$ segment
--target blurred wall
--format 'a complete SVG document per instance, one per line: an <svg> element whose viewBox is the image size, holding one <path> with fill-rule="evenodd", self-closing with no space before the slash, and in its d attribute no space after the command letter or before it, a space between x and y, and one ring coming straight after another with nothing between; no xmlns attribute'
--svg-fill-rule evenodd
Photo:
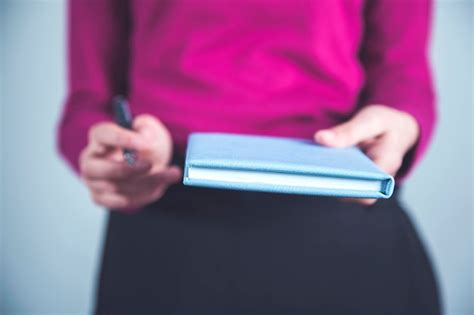
<svg viewBox="0 0 474 315"><path fill-rule="evenodd" d="M3 78L4 103L2 107L3 173L3 196L1 229L3 238L0 295L3 304L0 314L86 314L91 310L93 284L101 241L103 218L103 211L93 206L84 187L57 156L55 146L55 129L65 93L65 65L64 46L65 34L64 5L61 1L7 0L3 7L4 25L0 30L3 34Z"/></svg>
<svg viewBox="0 0 474 315"><path fill-rule="evenodd" d="M89 201L87 191L58 158L55 150L54 133L65 91L65 61L64 57L65 23L63 0L4 0L0 7L0 161L1 165L0 198L0 259L0 314L90 314L93 301L93 287L102 239L104 213ZM433 58L438 89L440 116L439 127L433 144L426 158L405 187L404 198L433 259L442 289L445 309L449 315L474 314L473 297L473 224L473 104L473 50L474 32L473 27L474 5L470 0L439 0L436 11L433 44Z"/></svg>
<svg viewBox="0 0 474 315"><path fill-rule="evenodd" d="M473 50L474 38L474 1L449 1L443 0L438 2L434 27L433 61L438 91L439 123L435 138L428 155L405 187L404 198L410 206L412 216L415 220L433 257L438 274L448 314L474 314L474 294L473 287L474 281L473 204L473 163L474 133L473 128L474 54Z"/></svg>
<svg viewBox="0 0 474 315"><path fill-rule="evenodd" d="M2 116L3 108L3 88L4 84L3 79L4 74L3 49L4 42L3 38L4 32L2 31L4 28L4 24L5 24L3 0L0 0L0 287L1 289L1 283L3 283L3 272L2 274L3 266L2 262L3 244L3 238L2 240L3 233L2 224L3 220L2 216L4 207L3 188L3 163L2 161L4 152L3 151L3 145L2 141L3 137L2 130L3 132L3 114ZM0 290L0 314L2 313L3 305L2 291Z"/></svg>

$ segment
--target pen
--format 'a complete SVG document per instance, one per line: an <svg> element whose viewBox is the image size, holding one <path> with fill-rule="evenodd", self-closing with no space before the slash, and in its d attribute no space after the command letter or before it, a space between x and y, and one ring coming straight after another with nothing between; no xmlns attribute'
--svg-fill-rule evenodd
<svg viewBox="0 0 474 315"><path fill-rule="evenodd" d="M113 101L113 107L115 119L116 123L122 127L131 130L132 128L132 124L133 118L127 100L122 96L116 96ZM124 159L130 166L134 165L137 159L136 153L132 150L128 149L123 149L123 155Z"/></svg>

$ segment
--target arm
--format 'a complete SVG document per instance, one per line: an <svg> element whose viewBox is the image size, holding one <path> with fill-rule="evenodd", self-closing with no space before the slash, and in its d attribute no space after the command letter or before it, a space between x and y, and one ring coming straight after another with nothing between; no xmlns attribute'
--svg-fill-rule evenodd
<svg viewBox="0 0 474 315"><path fill-rule="evenodd" d="M61 153L75 170L79 172L79 155L88 142L88 132L91 126L98 122L111 120L112 116L109 110L109 104L113 96L117 94L126 95L129 23L127 4L126 0L69 0L68 5L68 87L66 103L63 112L58 131L58 146Z"/></svg>
<svg viewBox="0 0 474 315"><path fill-rule="evenodd" d="M428 58L428 43L432 6L432 0L398 0L368 0L365 16L366 26L366 35L361 48L361 60L366 72L366 83L361 99L361 105L381 104L409 114L418 122L419 132L417 143L405 156L402 166L397 173L397 177L403 177L407 175L425 152L432 136L436 118L435 99Z"/></svg>
<svg viewBox="0 0 474 315"><path fill-rule="evenodd" d="M181 170L176 166L169 166L172 150L171 136L164 125L155 117L147 115L137 116L133 123L133 130L124 129L111 122L112 114L109 110L112 98L118 94L127 95L128 57L130 24L128 15L127 0L69 0L69 83L67 100L59 128L58 143L60 151L86 184L94 201L101 206L113 209L135 210L160 198L169 186L179 181L181 176ZM136 151L140 160L132 166L124 163L122 151L125 148Z"/></svg>
<svg viewBox="0 0 474 315"><path fill-rule="evenodd" d="M357 145L382 169L400 179L404 178L424 153L432 135L436 117L434 102L434 95L428 63L427 46L431 7L431 0L368 0L365 14L366 26L366 35L361 47L361 61L365 69L366 77L365 87L360 99L361 109L348 121L327 130L320 130L315 135L315 140L324 145L335 147L343 147ZM364 205L374 204L375 200L357 200Z"/></svg>

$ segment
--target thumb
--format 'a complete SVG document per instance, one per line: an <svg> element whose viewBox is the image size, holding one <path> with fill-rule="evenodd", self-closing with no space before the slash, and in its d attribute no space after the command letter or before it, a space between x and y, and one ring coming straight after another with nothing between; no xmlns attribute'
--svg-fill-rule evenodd
<svg viewBox="0 0 474 315"><path fill-rule="evenodd" d="M346 147L356 145L361 142L374 138L382 134L387 129L379 121L377 116L367 111L361 111L352 118L345 122L328 129L319 130L314 136L316 142L322 145L333 147Z"/></svg>
<svg viewBox="0 0 474 315"><path fill-rule="evenodd" d="M144 140L148 145L148 149L141 152L144 155L158 163L160 166L165 165L170 161L172 152L172 141L171 136L168 130L162 122L154 116L146 114L135 117L133 124L133 128Z"/></svg>
<svg viewBox="0 0 474 315"><path fill-rule="evenodd" d="M164 127L158 119L151 115L145 114L136 117L133 122L133 129L145 138L151 140L155 138L161 132Z"/></svg>
<svg viewBox="0 0 474 315"><path fill-rule="evenodd" d="M164 181L169 185L172 185L179 182L180 181L182 177L182 173L181 169L177 166L175 165L173 165L171 166L163 172Z"/></svg>

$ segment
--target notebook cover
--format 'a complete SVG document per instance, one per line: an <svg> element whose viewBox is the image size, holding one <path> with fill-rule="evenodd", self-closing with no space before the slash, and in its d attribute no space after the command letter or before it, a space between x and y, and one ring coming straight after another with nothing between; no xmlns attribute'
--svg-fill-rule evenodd
<svg viewBox="0 0 474 315"><path fill-rule="evenodd" d="M357 148L353 147L349 148L337 149L320 146L310 140L301 139L216 133L192 133L189 138L186 156L183 184L188 185L216 188L298 194L319 195L339 197L374 198L390 198L394 188L394 178L382 171L366 156ZM338 190L288 186L277 186L265 184L247 183L231 183L187 178L188 168L193 166L220 169L246 170L292 174L297 174L345 178L381 180L383 184L380 192L375 192L355 190Z"/></svg>

